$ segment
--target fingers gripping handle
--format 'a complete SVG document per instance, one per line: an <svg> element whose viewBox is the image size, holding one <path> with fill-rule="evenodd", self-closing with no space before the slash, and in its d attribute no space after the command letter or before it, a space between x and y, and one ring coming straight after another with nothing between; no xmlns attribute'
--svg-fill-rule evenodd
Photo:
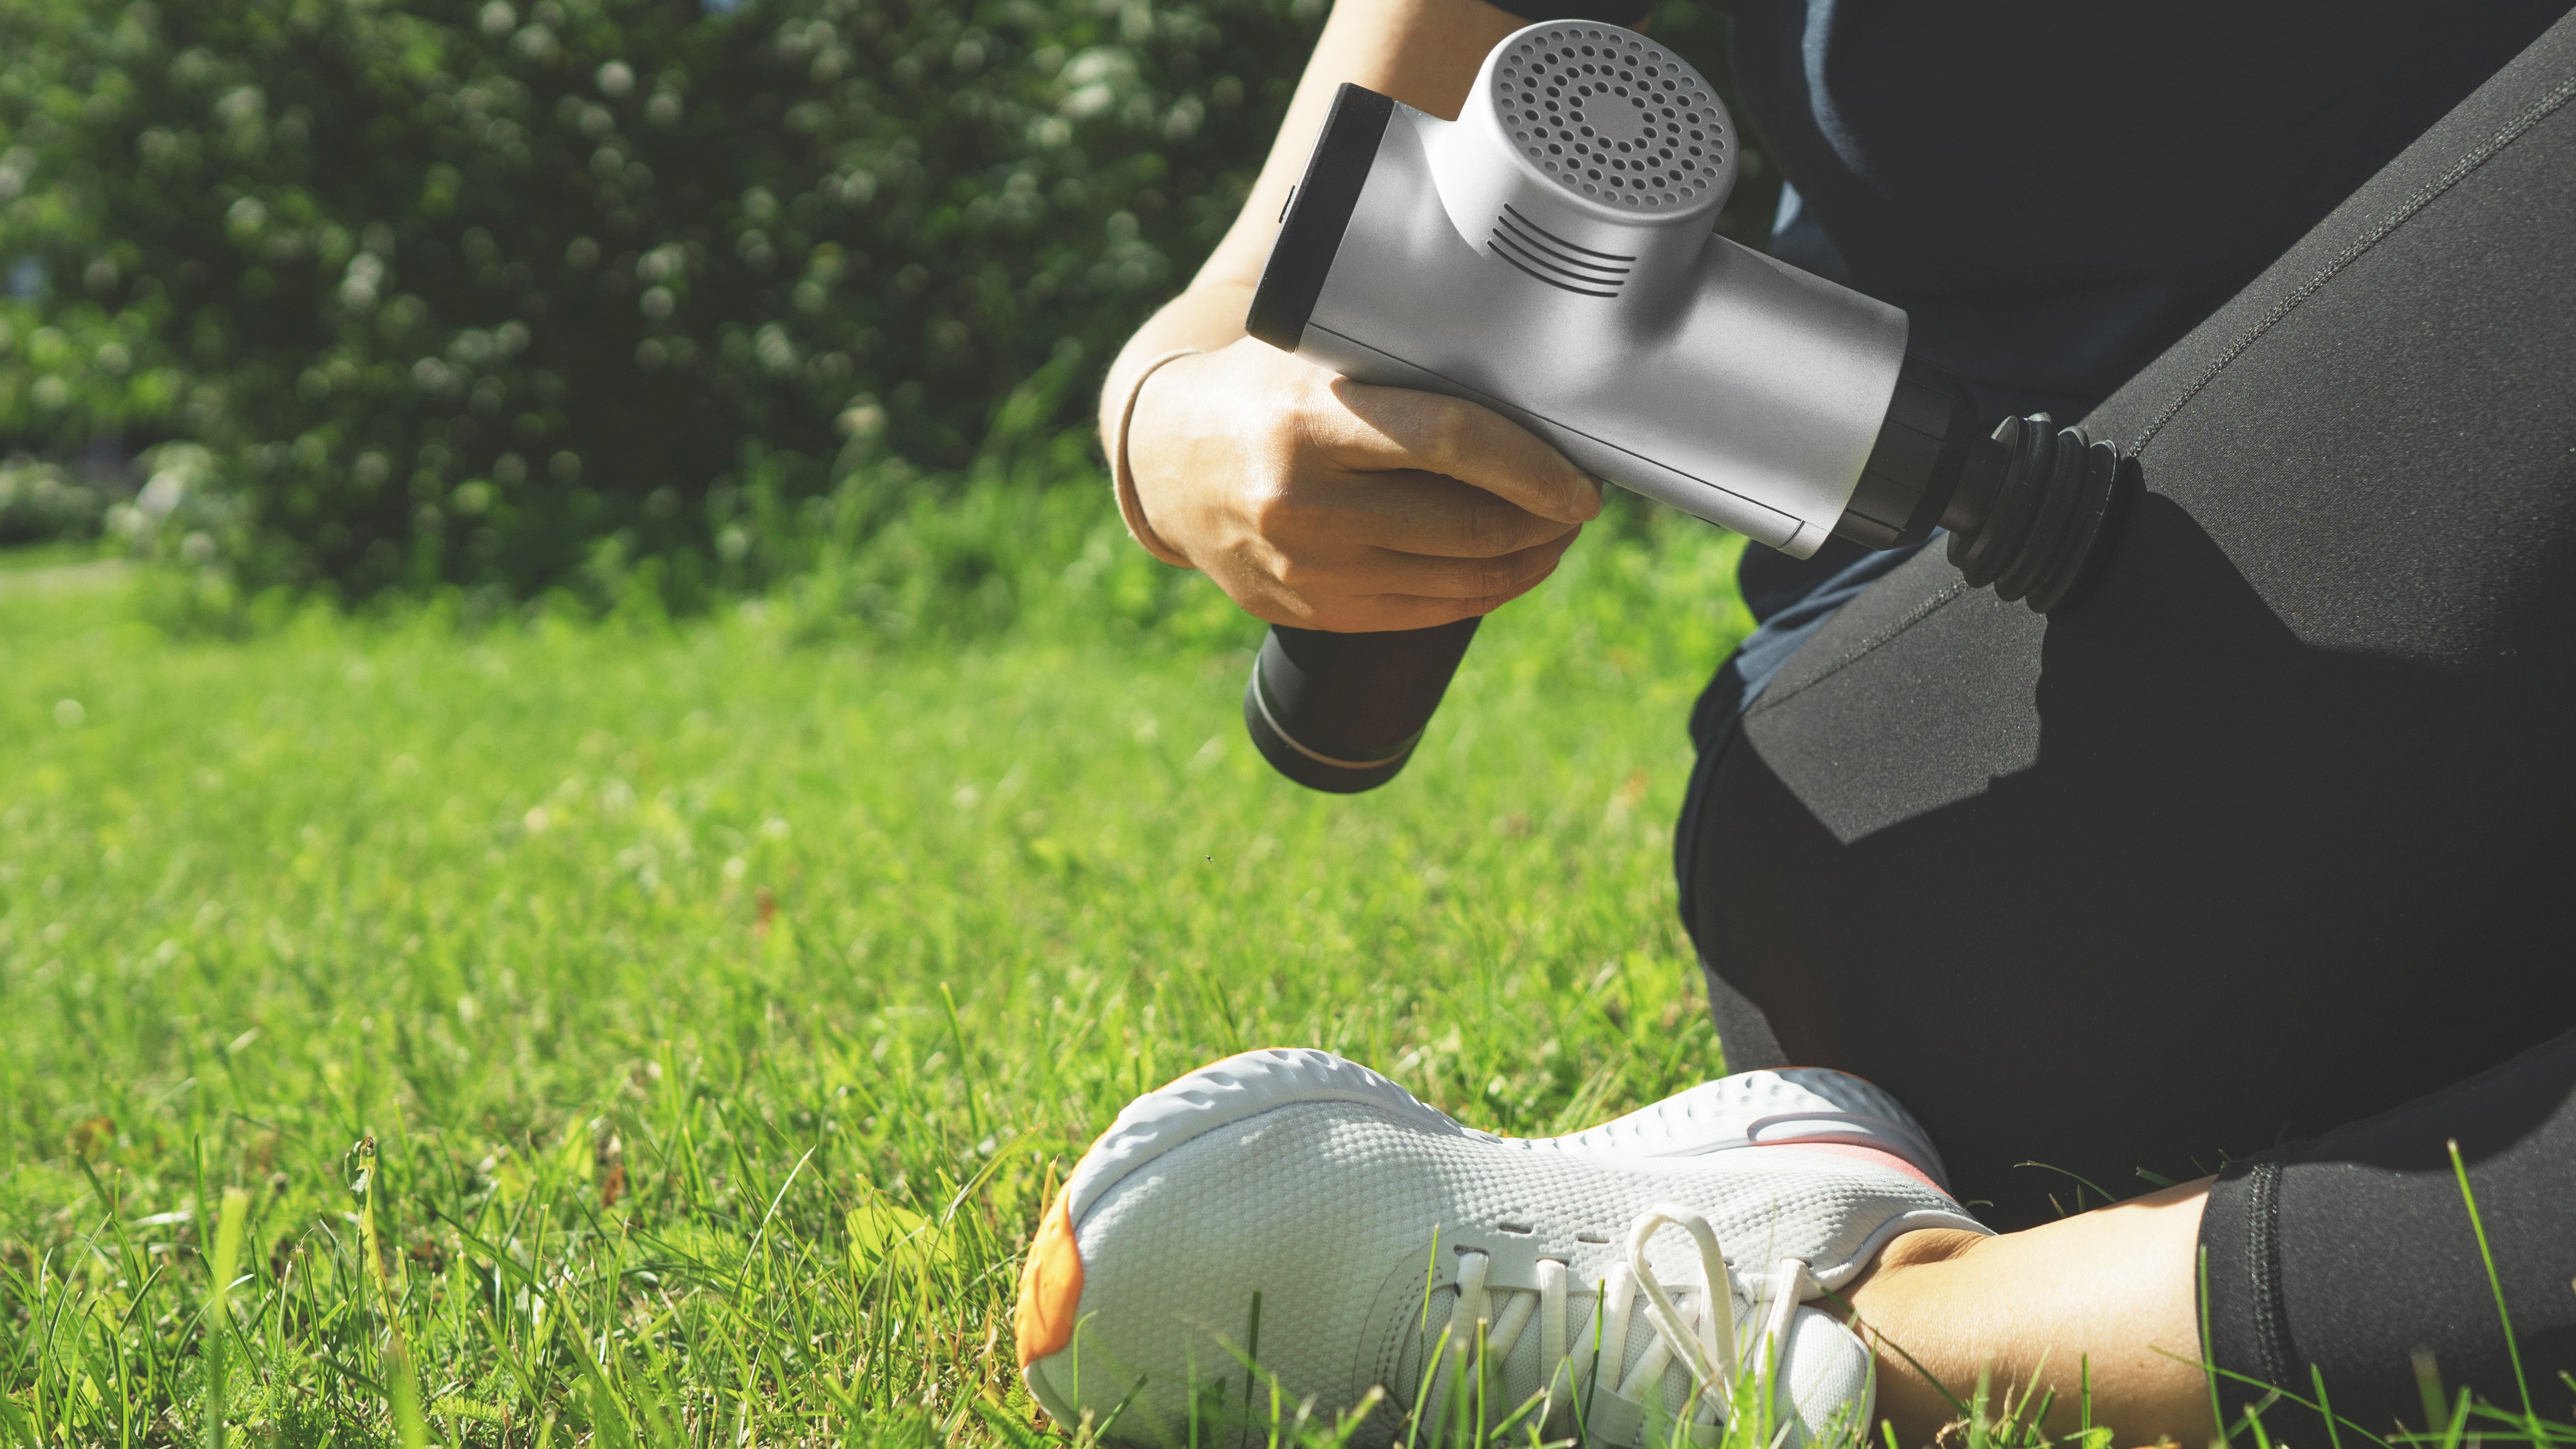
<svg viewBox="0 0 2576 1449"><path fill-rule="evenodd" d="M1426 629L1348 635L1273 625L1258 655L1243 701L1246 726L1265 759L1290 780L1327 793L1358 793L1385 783L1405 767L1482 620L1470 618Z"/></svg>

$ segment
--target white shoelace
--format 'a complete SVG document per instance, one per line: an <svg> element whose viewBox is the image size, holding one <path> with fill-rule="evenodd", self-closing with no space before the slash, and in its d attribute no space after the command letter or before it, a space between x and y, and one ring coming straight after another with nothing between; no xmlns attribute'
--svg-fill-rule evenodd
<svg viewBox="0 0 2576 1449"><path fill-rule="evenodd" d="M1732 1303L1737 1294L1769 1308L1754 1344L1756 1384L1771 1392L1786 1375L1787 1329L1798 1304L1808 1264L1784 1257L1766 1277L1749 1280L1730 1271L1715 1231L1703 1213L1667 1202L1648 1207L1632 1222L1624 1256L1598 1285L1598 1308L1590 1333L1568 1335L1571 1277L1564 1261L1540 1259L1537 1291L1487 1288L1490 1259L1480 1251L1461 1253L1448 1345L1423 1404L1426 1413L1444 1417L1452 1375L1504 1364L1535 1316L1539 1322L1544 1424L1550 1432L1571 1414L1578 1387L1605 1389L1628 1401L1660 1406L1662 1376L1678 1361L1693 1384L1683 1415L1696 1425L1711 1425L1732 1411L1736 1379L1742 1368ZM1685 1230L1699 1251L1700 1283L1684 1305L1648 1265L1644 1251L1655 1234L1667 1225ZM1656 1339L1623 1376L1630 1317L1642 1288L1645 1316ZM1592 1380L1596 1365L1607 1365L1605 1376Z"/></svg>

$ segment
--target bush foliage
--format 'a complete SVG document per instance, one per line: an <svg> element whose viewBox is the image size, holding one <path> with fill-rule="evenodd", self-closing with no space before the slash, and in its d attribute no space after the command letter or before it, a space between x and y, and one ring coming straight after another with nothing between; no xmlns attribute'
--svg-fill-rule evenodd
<svg viewBox="0 0 2576 1449"><path fill-rule="evenodd" d="M164 0L115 8L13 0L0 10L0 255L42 257L54 281L49 305L10 306L0 367L0 431L59 450L104 429L202 444L195 466L162 476L233 485L248 514L198 531L255 580L339 579L358 592L398 582L495 582L523 591L640 556L693 560L712 577L756 572L746 475L809 498L881 448L932 467L965 461L999 398L1055 353L1105 349L1240 202L1242 165L1271 125L1310 21L1277 4L1225 0L1222 27L1196 7L895 4L799 0L710 16L665 0L459 0L398 8L365 0Z"/></svg>
<svg viewBox="0 0 2576 1449"><path fill-rule="evenodd" d="M1085 472L1083 451L1047 440L1079 425L1095 369L1220 233L1238 205L1321 19L1322 0L756 0L709 13L684 0L0 0L0 255L17 295L0 303L0 445L66 456L109 434L147 452L143 496L111 522L143 544L250 587L324 583L349 595L456 584L520 597L558 588L606 601L647 586L677 606L810 567L825 544L908 509L925 471L953 478L996 450Z"/></svg>
<svg viewBox="0 0 2576 1449"><path fill-rule="evenodd" d="M56 462L22 455L0 458L0 547L93 534L107 505L102 489Z"/></svg>

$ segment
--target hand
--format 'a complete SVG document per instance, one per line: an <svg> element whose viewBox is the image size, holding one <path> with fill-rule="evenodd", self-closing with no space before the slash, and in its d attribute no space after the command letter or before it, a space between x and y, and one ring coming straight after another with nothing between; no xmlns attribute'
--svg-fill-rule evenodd
<svg viewBox="0 0 2576 1449"><path fill-rule="evenodd" d="M1344 633L1423 628L1490 612L1544 580L1600 505L1599 484L1538 438L1489 408L1440 395L1352 382L1258 341L1246 339L1216 351L1171 361L1150 375L1128 426L1128 461L1145 517L1155 535L1213 578L1240 606L1266 621Z"/></svg>

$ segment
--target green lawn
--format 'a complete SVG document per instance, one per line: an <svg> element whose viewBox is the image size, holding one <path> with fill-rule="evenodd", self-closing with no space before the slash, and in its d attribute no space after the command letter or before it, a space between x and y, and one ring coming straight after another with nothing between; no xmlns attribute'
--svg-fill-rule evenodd
<svg viewBox="0 0 2576 1449"><path fill-rule="evenodd" d="M1558 579L1487 627L1414 769L1373 796L1325 799L1276 780L1244 741L1237 702L1256 632L1194 584L1163 631L1092 617L1114 574L1041 549L1008 580L1016 626L877 640L758 605L685 626L282 617L239 637L171 636L135 576L49 557L0 562L0 1389L0 1441L129 1445L204 1440L208 1264L226 1187L251 1194L226 1347L228 1419L253 1443L399 1442L397 1344L366 1275L356 1142L379 1141L373 1210L430 1443L1004 1442L1032 1418L1007 1361L1016 1255L1050 1187L1127 1098L1211 1057L1259 1044L1317 1044L1374 1064L1467 1121L1511 1132L1566 1130L1718 1070L1671 897L1668 831L1686 776L1688 701L1742 623L1726 540L1685 520L1634 518L1581 544Z"/></svg>

